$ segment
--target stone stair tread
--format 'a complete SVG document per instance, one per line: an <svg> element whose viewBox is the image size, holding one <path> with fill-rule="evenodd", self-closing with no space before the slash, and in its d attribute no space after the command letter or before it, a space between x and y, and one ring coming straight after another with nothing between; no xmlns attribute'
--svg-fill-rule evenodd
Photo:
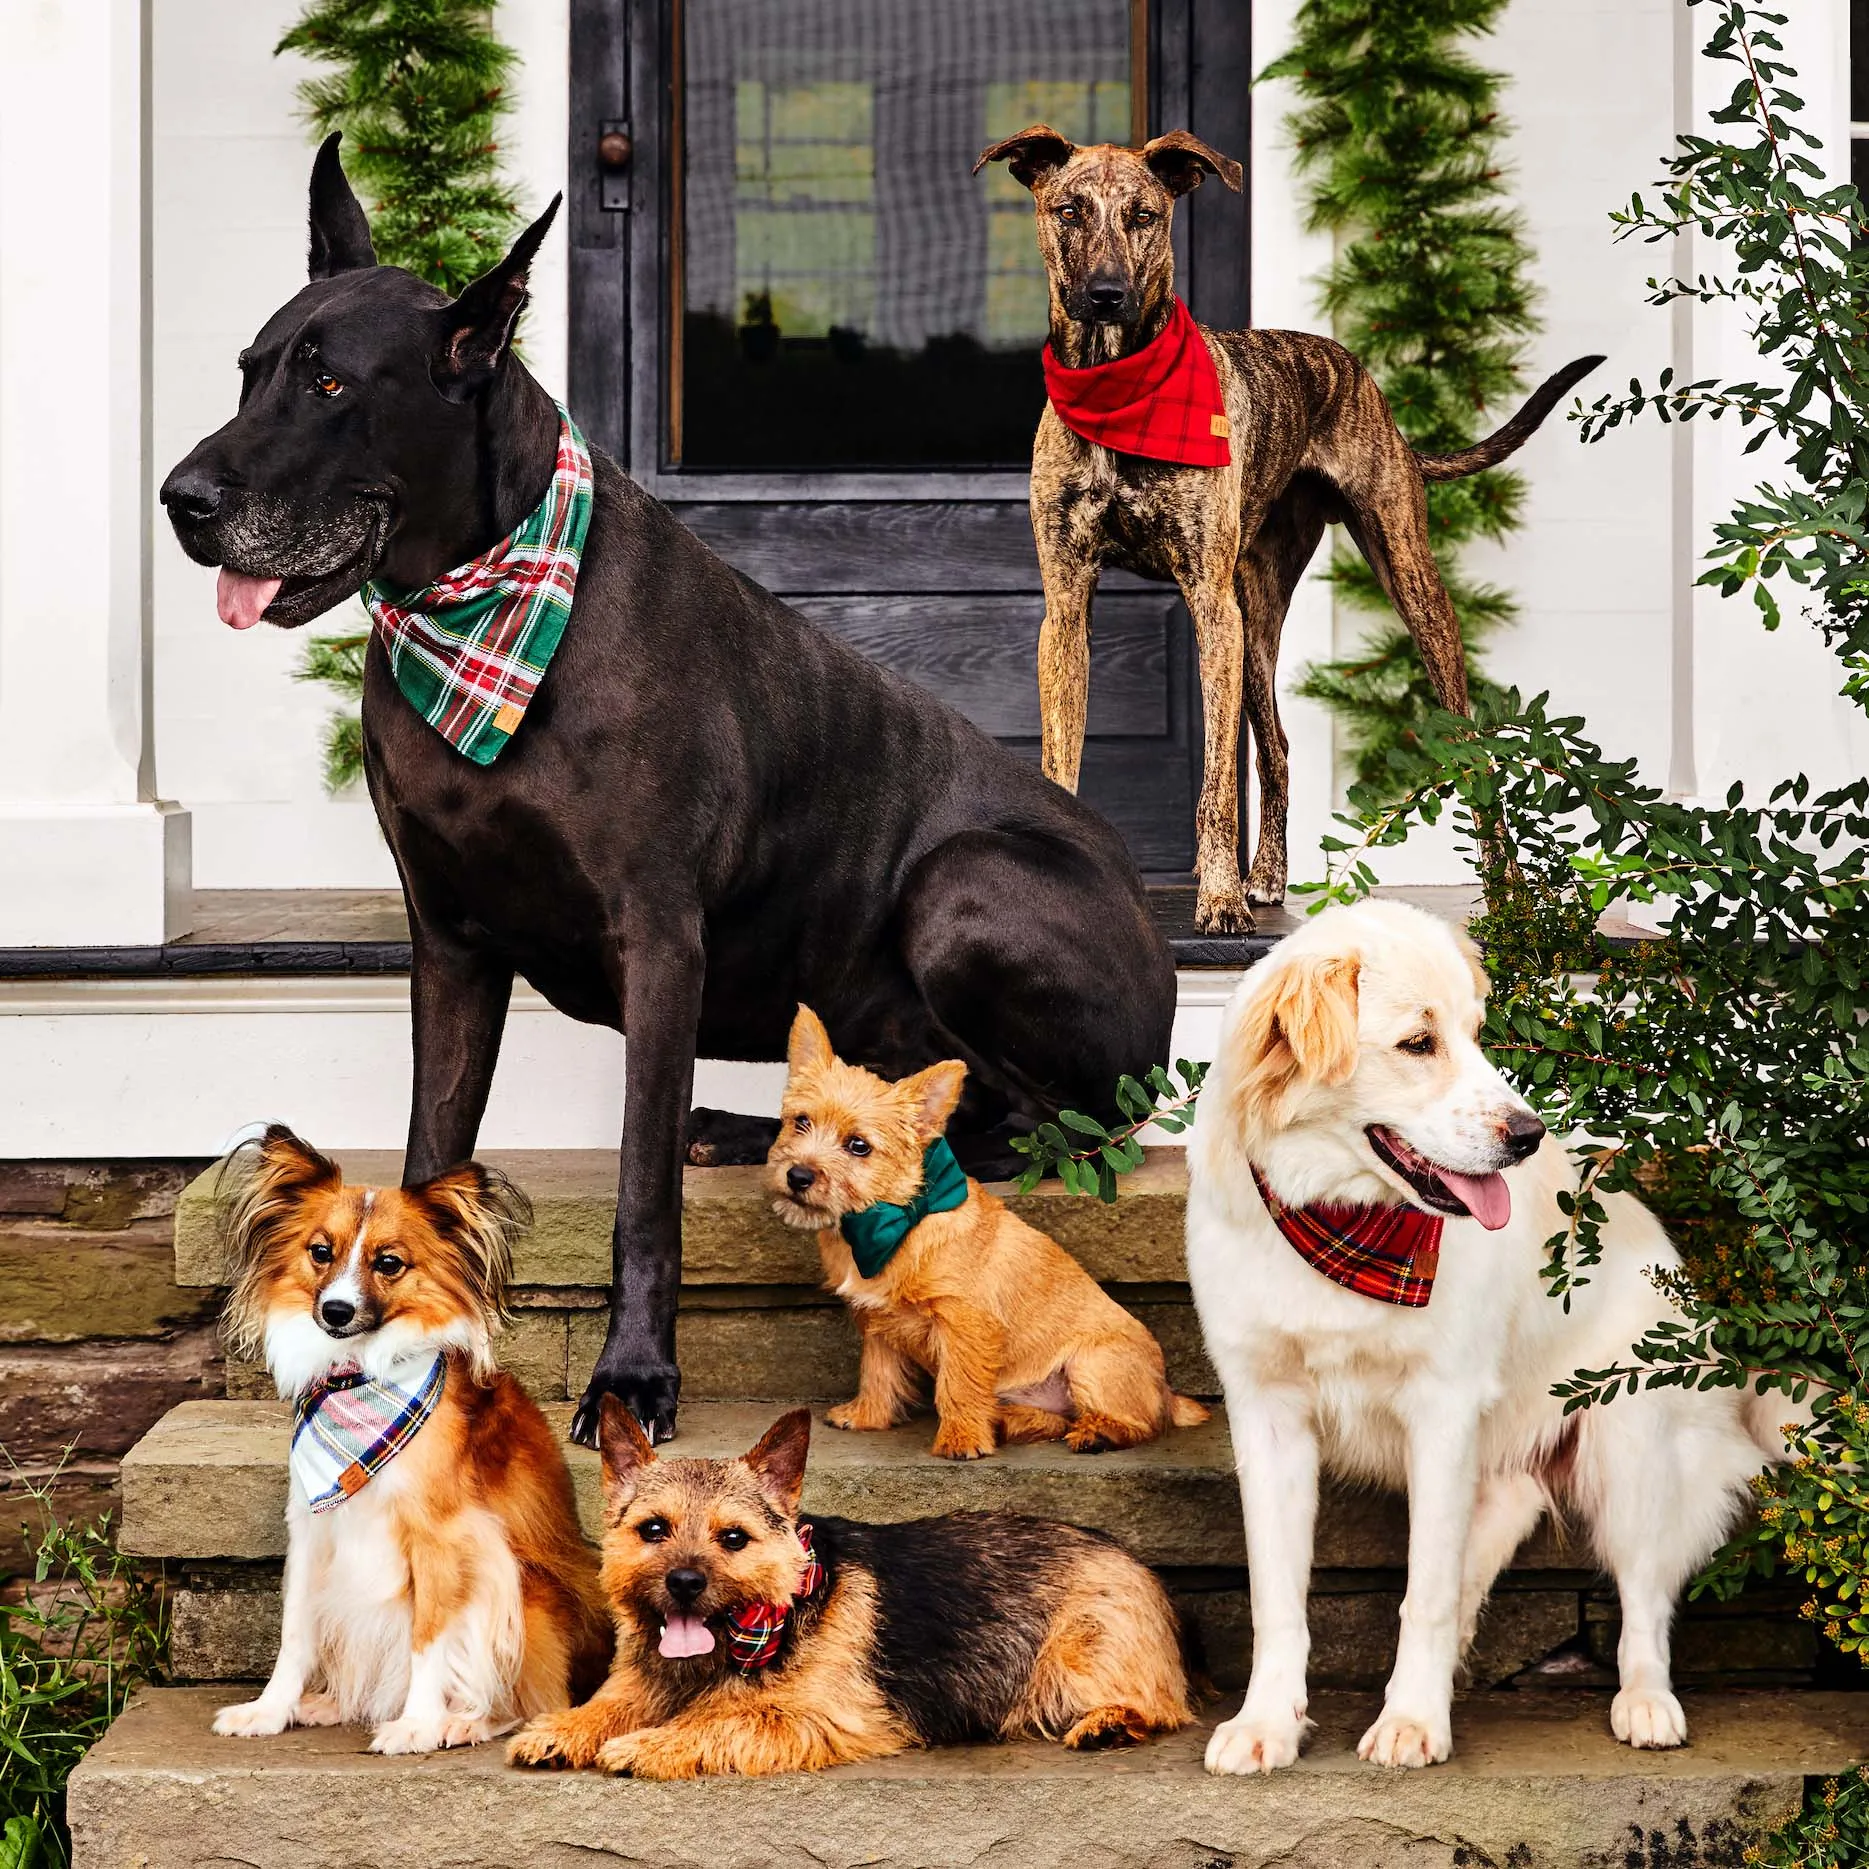
<svg viewBox="0 0 1869 1869"><path fill-rule="evenodd" d="M660 1784L509 1770L497 1745L415 1760L372 1757L355 1730L297 1732L264 1742L214 1738L207 1728L224 1690L166 1689L145 1691L76 1770L68 1793L77 1869L202 1869L235 1861L255 1869L349 1869L358 1862L446 1862L453 1869L545 1869L603 1860L652 1869L915 1869L993 1863L1040 1869L1195 1869L1195 1865L1299 1869L1425 1869L1491 1863L1522 1869L1575 1869L1612 1862L1737 1862L1744 1843L1798 1809L1807 1775L1837 1773L1861 1756L1869 1729L1869 1697L1826 1693L1727 1693L1686 1697L1694 1743L1678 1753L1637 1753L1610 1740L1605 1694L1479 1694L1460 1703L1454 1759L1433 1771L1393 1774L1357 1762L1353 1746L1377 1704L1370 1696L1318 1695L1311 1706L1318 1728L1301 1764L1268 1780L1210 1779L1199 1766L1212 1720L1136 1751L1077 1755L1043 1743L943 1748L808 1776Z"/></svg>
<svg viewBox="0 0 1869 1869"><path fill-rule="evenodd" d="M1116 1204L1069 1194L1055 1180L1024 1196L999 1183L994 1188L1022 1216L1049 1233L1103 1283L1178 1284L1186 1279L1183 1237L1186 1185L1184 1151L1171 1147L1148 1150L1143 1165L1125 1178ZM526 1288L606 1287L609 1283L617 1169L613 1151L491 1151L483 1158L515 1179L535 1204L535 1225L515 1251L515 1284ZM772 1213L762 1167L689 1168L684 1173L683 1282L693 1285L816 1285L821 1277L813 1234L784 1224ZM230 1276L213 1167L182 1192L175 1217L176 1280L184 1287L224 1285ZM393 1184L400 1178L401 1156L391 1151L351 1151L339 1157L350 1180L373 1185Z"/></svg>
<svg viewBox="0 0 1869 1869"><path fill-rule="evenodd" d="M887 1433L843 1433L826 1427L817 1413L804 1497L808 1510L885 1522L959 1510L1007 1509L1099 1527L1118 1537L1145 1562L1159 1566L1237 1566L1244 1560L1238 1494L1223 1408L1209 1422L1131 1450L1084 1456L1055 1443L1007 1448L987 1460L952 1463L929 1453L935 1421L926 1413ZM283 1557L289 1409L283 1402L189 1401L167 1413L123 1460L122 1547L133 1555L177 1559L274 1560ZM1366 1490L1329 1488L1316 1532L1319 1569L1401 1568L1406 1556L1406 1512L1399 1500ZM782 1404L721 1402L686 1404L669 1457L733 1455L750 1448L781 1411ZM600 1476L595 1454L566 1443L582 1517L593 1535L599 1526ZM1540 1531L1517 1556L1518 1569L1589 1566L1552 1532ZM568 1427L570 1407L562 1404L544 1411L561 1433Z"/></svg>

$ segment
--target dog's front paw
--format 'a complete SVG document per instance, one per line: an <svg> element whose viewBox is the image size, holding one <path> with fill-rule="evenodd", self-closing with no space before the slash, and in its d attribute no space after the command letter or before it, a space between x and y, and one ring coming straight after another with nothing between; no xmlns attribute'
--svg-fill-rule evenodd
<svg viewBox="0 0 1869 1869"><path fill-rule="evenodd" d="M588 1447L597 1448L601 1401L606 1394L615 1394L631 1411L653 1444L674 1439L680 1383L679 1370L671 1364L633 1356L606 1341L594 1367L592 1377L575 1411L570 1432L571 1440Z"/></svg>
<svg viewBox="0 0 1869 1869"><path fill-rule="evenodd" d="M881 1431L892 1425L889 1421L876 1418L857 1401L853 1400L828 1409L824 1418L829 1427L847 1431Z"/></svg>
<svg viewBox="0 0 1869 1869"><path fill-rule="evenodd" d="M931 1452L938 1457L951 1460L973 1460L994 1454L996 1438L991 1426L983 1428L972 1425L941 1423L931 1446Z"/></svg>
<svg viewBox="0 0 1869 1869"><path fill-rule="evenodd" d="M1235 880L1229 886L1210 888L1203 884L1197 890L1195 917L1196 933L1203 935L1242 935L1254 932L1255 924L1240 885Z"/></svg>
<svg viewBox="0 0 1869 1869"><path fill-rule="evenodd" d="M1452 1753L1451 1722L1449 1716L1417 1717L1384 1709L1384 1714L1364 1735L1358 1746L1358 1758L1386 1767L1419 1768L1445 1761Z"/></svg>
<svg viewBox="0 0 1869 1869"><path fill-rule="evenodd" d="M1308 1723L1302 1716L1268 1717L1251 1715L1243 1708L1240 1714L1216 1727L1205 1754L1205 1770L1214 1775L1268 1774L1296 1763Z"/></svg>
<svg viewBox="0 0 1869 1869"><path fill-rule="evenodd" d="M269 1701L263 1697L250 1702L234 1704L221 1708L214 1717L211 1730L217 1735L249 1738L279 1735L293 1723L293 1707L280 1702Z"/></svg>
<svg viewBox="0 0 1869 1869"><path fill-rule="evenodd" d="M1617 1694L1612 1704L1610 1719L1614 1738L1637 1749L1672 1749L1684 1744L1687 1737L1687 1723L1678 1699L1668 1690L1644 1691L1625 1689Z"/></svg>
<svg viewBox="0 0 1869 1869"><path fill-rule="evenodd" d="M424 1754L441 1748L448 1742L445 1736L449 1720L404 1717L384 1722L375 1729L368 1748L370 1752L388 1755Z"/></svg>
<svg viewBox="0 0 1869 1869"><path fill-rule="evenodd" d="M596 1746L589 1740L587 1727L573 1721L562 1713L544 1717L526 1726L509 1741L506 1753L507 1763L517 1767L547 1769L578 1769L594 1762Z"/></svg>
<svg viewBox="0 0 1869 1869"><path fill-rule="evenodd" d="M694 1739L665 1729L649 1728L613 1739L600 1749L595 1760L599 1768L614 1775L651 1780L687 1779L702 1776L703 1764Z"/></svg>
<svg viewBox="0 0 1869 1869"><path fill-rule="evenodd" d="M330 1693L316 1692L301 1696L291 1715L291 1725L305 1727L320 1727L340 1724L342 1716L336 1699Z"/></svg>

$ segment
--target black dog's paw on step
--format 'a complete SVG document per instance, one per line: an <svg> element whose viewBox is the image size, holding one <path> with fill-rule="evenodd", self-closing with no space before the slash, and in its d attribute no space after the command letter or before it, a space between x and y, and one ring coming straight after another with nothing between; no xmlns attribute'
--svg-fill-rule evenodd
<svg viewBox="0 0 1869 1869"><path fill-rule="evenodd" d="M569 1436L576 1443L594 1449L599 1446L599 1426L603 1397L615 1394L632 1413L653 1445L674 1439L680 1382L679 1370L672 1365L633 1364L627 1357L610 1358L607 1350L600 1355L589 1384L574 1411Z"/></svg>
<svg viewBox="0 0 1869 1869"><path fill-rule="evenodd" d="M684 1160L695 1167L763 1164L781 1128L777 1118L757 1117L697 1106L690 1111L687 1123Z"/></svg>

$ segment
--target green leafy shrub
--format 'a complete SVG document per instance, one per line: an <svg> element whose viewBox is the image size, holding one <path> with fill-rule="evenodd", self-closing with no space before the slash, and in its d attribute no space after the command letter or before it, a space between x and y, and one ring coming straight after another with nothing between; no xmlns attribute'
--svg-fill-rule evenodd
<svg viewBox="0 0 1869 1869"><path fill-rule="evenodd" d="M71 1859L64 1810L65 1784L80 1758L119 1713L133 1690L156 1673L167 1647L166 1614L159 1582L118 1554L108 1520L64 1525L53 1518L43 1494L35 1497L45 1520L38 1538L33 1573L19 1602L0 1603L0 1869L64 1869Z"/></svg>

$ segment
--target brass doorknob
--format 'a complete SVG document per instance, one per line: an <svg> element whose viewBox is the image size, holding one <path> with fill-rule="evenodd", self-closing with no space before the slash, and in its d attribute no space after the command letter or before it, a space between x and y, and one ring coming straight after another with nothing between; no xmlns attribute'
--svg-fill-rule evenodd
<svg viewBox="0 0 1869 1869"><path fill-rule="evenodd" d="M605 132L600 138L598 148L599 161L603 168L613 171L622 170L629 165L633 152L632 139L627 133L619 130Z"/></svg>

